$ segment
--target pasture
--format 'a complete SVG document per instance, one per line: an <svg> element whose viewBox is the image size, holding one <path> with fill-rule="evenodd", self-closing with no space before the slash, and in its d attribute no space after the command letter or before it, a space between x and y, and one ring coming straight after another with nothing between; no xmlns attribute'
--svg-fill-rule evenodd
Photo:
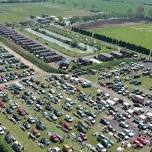
<svg viewBox="0 0 152 152"><path fill-rule="evenodd" d="M68 8L68 7L57 4L51 5L53 4L49 2L47 3L23 3L5 3L7 4L0 3L0 23L9 22L17 22L25 20L27 16L34 15L39 15L44 14L60 16L71 16L76 15L80 16L83 15L87 15L90 13L86 10L84 10L76 8L77 9L72 8Z"/></svg>
<svg viewBox="0 0 152 152"><path fill-rule="evenodd" d="M152 2L149 0L141 0L143 1L137 0L133 1L129 0L123 0L117 1L109 0L111 1L101 0L93 0L95 1L87 0L60 0L52 1L54 0L50 0L47 2L42 2L36 3L38 2L31 3L33 2L23 3L0 3L0 21L1 23L8 22L13 22L25 20L26 17L30 15L35 15L46 14L60 16L75 16L88 15L92 14L92 11L97 11L95 10L102 12L113 13L111 12L122 14L127 14L129 8L131 8L134 12L135 14L137 7L143 5L143 6L145 10L145 14L148 15L148 11L152 8Z"/></svg>
<svg viewBox="0 0 152 152"><path fill-rule="evenodd" d="M138 24L134 25L119 26L111 27L99 28L91 29L91 31L93 31L95 33L101 34L114 38L125 41L136 44L136 45L140 45L147 48L151 49L152 47L151 39L152 37L152 24Z"/></svg>

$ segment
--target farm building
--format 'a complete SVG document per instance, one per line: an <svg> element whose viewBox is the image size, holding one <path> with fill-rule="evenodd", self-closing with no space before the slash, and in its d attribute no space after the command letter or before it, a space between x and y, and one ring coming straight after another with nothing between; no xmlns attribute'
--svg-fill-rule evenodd
<svg viewBox="0 0 152 152"><path fill-rule="evenodd" d="M94 63L86 58L78 58L77 62L80 66L81 65L85 66L90 65Z"/></svg>
<svg viewBox="0 0 152 152"><path fill-rule="evenodd" d="M32 51L34 50L31 51L30 49L30 52L36 55L37 54L43 53L50 52L50 50L46 48L44 49L43 47L42 49L38 50L40 49L36 50Z"/></svg>
<svg viewBox="0 0 152 152"><path fill-rule="evenodd" d="M17 44L21 46L22 48L26 49L31 53L32 53L37 56L41 57L46 62L55 62L63 60L63 57L59 55L42 45L37 42L34 41L20 34L13 29L7 27L2 25L0 25L0 35L2 35L2 36L7 38L13 41Z"/></svg>
<svg viewBox="0 0 152 152"><path fill-rule="evenodd" d="M43 57L56 55L56 53L55 52L47 51L48 52L44 52L38 53L39 57Z"/></svg>
<svg viewBox="0 0 152 152"><path fill-rule="evenodd" d="M112 53L111 51L111 55L116 58L123 58L125 56L123 54L117 51L113 51Z"/></svg>
<svg viewBox="0 0 152 152"><path fill-rule="evenodd" d="M40 51L49 50L43 46L39 45L38 46L30 48L30 52L32 53L33 52Z"/></svg>
<svg viewBox="0 0 152 152"><path fill-rule="evenodd" d="M71 62L71 60L67 58L65 59L63 59L60 63L60 68L67 69L68 69L69 66Z"/></svg>
<svg viewBox="0 0 152 152"><path fill-rule="evenodd" d="M58 55L51 55L49 56L44 56L44 60L49 63L54 62L60 61L64 58L62 56Z"/></svg>
<svg viewBox="0 0 152 152"><path fill-rule="evenodd" d="M120 50L120 54L121 53L126 57L131 57L135 54L133 52L125 50Z"/></svg>
<svg viewBox="0 0 152 152"><path fill-rule="evenodd" d="M24 41L20 41L19 43L22 47L23 46L29 47L34 45L35 46L36 45L37 47L37 44L35 42L28 40Z"/></svg>
<svg viewBox="0 0 152 152"><path fill-rule="evenodd" d="M97 58L100 60L105 61L109 61L113 60L114 57L111 55L107 53L101 53L103 54L99 54Z"/></svg>

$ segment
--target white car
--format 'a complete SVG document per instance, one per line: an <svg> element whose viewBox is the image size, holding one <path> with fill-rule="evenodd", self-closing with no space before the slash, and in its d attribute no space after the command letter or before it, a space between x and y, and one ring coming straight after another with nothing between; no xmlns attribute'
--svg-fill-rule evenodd
<svg viewBox="0 0 152 152"><path fill-rule="evenodd" d="M48 152L62 152L60 148L56 147L52 148L50 148L49 147Z"/></svg>
<svg viewBox="0 0 152 152"><path fill-rule="evenodd" d="M0 135L4 135L4 134L6 130L6 128L4 127L0 127Z"/></svg>
<svg viewBox="0 0 152 152"><path fill-rule="evenodd" d="M73 121L73 117L69 115L66 115L65 118L66 121L71 122Z"/></svg>
<svg viewBox="0 0 152 152"><path fill-rule="evenodd" d="M102 144L98 143L96 147L97 151L100 152L106 152L107 151Z"/></svg>
<svg viewBox="0 0 152 152"><path fill-rule="evenodd" d="M132 130L126 129L125 129L122 131L130 137L133 137L135 134Z"/></svg>
<svg viewBox="0 0 152 152"><path fill-rule="evenodd" d="M30 116L28 119L28 122L33 123L37 122L36 121L35 118Z"/></svg>

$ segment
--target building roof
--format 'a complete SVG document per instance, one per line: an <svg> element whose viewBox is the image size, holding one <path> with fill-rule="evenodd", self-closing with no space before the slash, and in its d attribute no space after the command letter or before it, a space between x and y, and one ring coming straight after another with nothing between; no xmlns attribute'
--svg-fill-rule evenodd
<svg viewBox="0 0 152 152"><path fill-rule="evenodd" d="M63 64L70 64L71 63L71 59L67 58L66 58L60 63Z"/></svg>
<svg viewBox="0 0 152 152"><path fill-rule="evenodd" d="M99 55L99 56L103 56L108 58L112 58L114 57L110 54L106 53L102 53L100 54Z"/></svg>

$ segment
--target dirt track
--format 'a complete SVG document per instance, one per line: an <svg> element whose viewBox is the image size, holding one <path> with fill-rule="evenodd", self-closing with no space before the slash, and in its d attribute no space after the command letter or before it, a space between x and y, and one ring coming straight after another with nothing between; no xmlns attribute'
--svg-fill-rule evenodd
<svg viewBox="0 0 152 152"><path fill-rule="evenodd" d="M35 70L36 75L45 75L48 73L44 71L38 67L27 60L21 56L11 49L2 43L0 41L0 46L1 46L6 49L9 53L13 55L21 62L27 65L31 68Z"/></svg>

